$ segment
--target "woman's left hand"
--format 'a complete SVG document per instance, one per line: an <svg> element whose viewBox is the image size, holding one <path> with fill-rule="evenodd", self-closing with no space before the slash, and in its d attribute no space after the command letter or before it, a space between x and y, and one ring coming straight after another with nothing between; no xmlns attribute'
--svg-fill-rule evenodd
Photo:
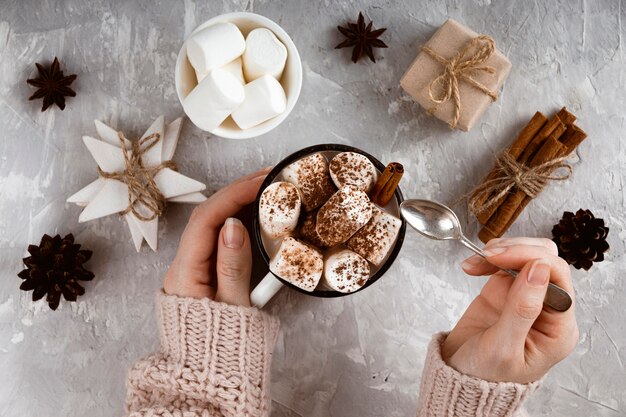
<svg viewBox="0 0 626 417"><path fill-rule="evenodd" d="M214 194L206 201L195 208L183 233L177 253L165 277L164 284L164 293L185 297L202 298L207 297L217 301L235 305L250 306L249 288L252 265L251 247L249 234L241 222L233 217L245 206L253 202L263 181L271 168L267 168L237 180Z"/></svg>

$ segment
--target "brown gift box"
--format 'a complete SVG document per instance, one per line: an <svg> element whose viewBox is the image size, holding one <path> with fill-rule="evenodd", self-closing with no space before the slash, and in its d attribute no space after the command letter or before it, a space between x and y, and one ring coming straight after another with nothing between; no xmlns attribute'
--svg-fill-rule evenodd
<svg viewBox="0 0 626 417"><path fill-rule="evenodd" d="M423 107L439 119L444 121L452 126L455 110L455 99L451 98L441 103L434 102L430 95L431 84L444 72L444 65L422 50L401 79L400 83L403 89L410 95ZM459 53L469 41L481 35L449 18L436 32L425 45L445 59L449 60ZM458 77L458 86L460 102L460 113L456 128L468 132L480 118L493 101L492 97L474 86L462 77ZM510 61L498 50L494 49L493 53L483 62L476 67L489 66L496 70L494 74L479 70L475 70L465 73L471 78L485 87L496 95L509 74L511 67ZM436 97L440 97L441 82L435 88ZM464 58L472 55L477 48L469 51Z"/></svg>

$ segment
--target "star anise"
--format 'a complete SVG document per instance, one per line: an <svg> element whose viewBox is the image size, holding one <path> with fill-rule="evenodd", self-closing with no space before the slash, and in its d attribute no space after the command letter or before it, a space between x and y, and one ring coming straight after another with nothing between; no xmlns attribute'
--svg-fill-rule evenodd
<svg viewBox="0 0 626 417"><path fill-rule="evenodd" d="M53 62L50 67L46 68L43 65L36 63L37 68L39 73L39 77L27 80L27 84L37 87L37 91L28 99L31 100L43 98L42 112L49 108L52 104L56 104L63 111L65 107L65 96L73 97L77 94L68 86L77 78L76 74L65 76L60 69L59 59L55 57Z"/></svg>
<svg viewBox="0 0 626 417"><path fill-rule="evenodd" d="M385 32L386 28L372 30L372 20L365 26L364 17L360 11L358 18L357 23L348 22L346 27L337 26L337 28L347 39L336 46L335 49L347 47L353 47L352 60L355 63L362 57L364 53L369 57L372 62L376 62L373 52L373 48L385 48L389 47L383 41L378 38Z"/></svg>

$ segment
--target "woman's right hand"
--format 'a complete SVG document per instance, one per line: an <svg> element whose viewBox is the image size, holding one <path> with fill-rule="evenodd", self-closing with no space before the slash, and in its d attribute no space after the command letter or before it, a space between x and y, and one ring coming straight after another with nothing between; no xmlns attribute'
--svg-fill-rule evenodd
<svg viewBox="0 0 626 417"><path fill-rule="evenodd" d="M234 305L250 306L250 277L252 269L252 258L250 237L244 225L234 217L243 207L253 202L270 168L267 168L239 179L218 191L207 200L195 208L183 233L177 253L165 277L163 288L166 294L184 297L202 298L207 297L214 300Z"/></svg>
<svg viewBox="0 0 626 417"><path fill-rule="evenodd" d="M543 301L550 281L566 290L573 298L574 294L569 265L559 257L556 246L551 240L530 238L494 239L485 246L488 262L476 255L467 259L462 266L466 273L476 276L493 274L483 288L479 296L473 301L455 327L447 337L442 346L442 355L445 362L460 372L489 381L527 383L535 381L544 376L550 368L570 354L578 342L579 333L573 306L566 312L557 312L549 308L543 309ZM494 266L521 270L515 280Z"/></svg>

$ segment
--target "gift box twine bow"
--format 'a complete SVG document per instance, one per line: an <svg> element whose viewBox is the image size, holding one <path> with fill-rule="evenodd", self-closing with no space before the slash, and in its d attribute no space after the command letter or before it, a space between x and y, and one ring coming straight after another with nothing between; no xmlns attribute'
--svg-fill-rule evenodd
<svg viewBox="0 0 626 417"><path fill-rule="evenodd" d="M127 148L123 132L118 132L118 136L124 156L125 167L124 171L111 173L104 171L98 167L99 174L104 178L117 180L125 183L128 187L129 206L119 214L123 215L132 212L135 217L143 221L150 221L162 215L166 205L166 199L159 189L154 178L159 171L164 168L176 169L176 164L171 160L164 161L155 167L144 167L143 155L161 140L160 133L154 133L140 140L132 141L130 149ZM152 214L148 215L142 214L138 209L143 206Z"/></svg>
<svg viewBox="0 0 626 417"><path fill-rule="evenodd" d="M515 187L531 198L535 198L550 181L563 181L569 179L572 173L572 168L570 164L564 162L568 156L553 159L534 167L519 163L507 152L501 152L496 159L497 177L492 180L486 181L472 191L468 204L469 211L475 215L487 210L500 201ZM553 174L554 171L561 168L567 170L563 175Z"/></svg>
<svg viewBox="0 0 626 417"><path fill-rule="evenodd" d="M490 97L494 102L497 98L497 94L490 90L486 86L472 78L472 72L481 71L492 75L496 73L495 67L487 66L481 66L493 53L495 49L495 42L490 36L482 35L467 42L463 48L456 55L449 59L443 57L427 46L422 46L421 50L445 67L441 73L432 81L429 87L429 96L434 103L440 104L452 99L454 103L454 114L449 124L451 128L456 128L461 113L462 105L459 89L459 81L463 80ZM436 109L436 105L429 110L432 114ZM468 54L475 49L473 56Z"/></svg>

